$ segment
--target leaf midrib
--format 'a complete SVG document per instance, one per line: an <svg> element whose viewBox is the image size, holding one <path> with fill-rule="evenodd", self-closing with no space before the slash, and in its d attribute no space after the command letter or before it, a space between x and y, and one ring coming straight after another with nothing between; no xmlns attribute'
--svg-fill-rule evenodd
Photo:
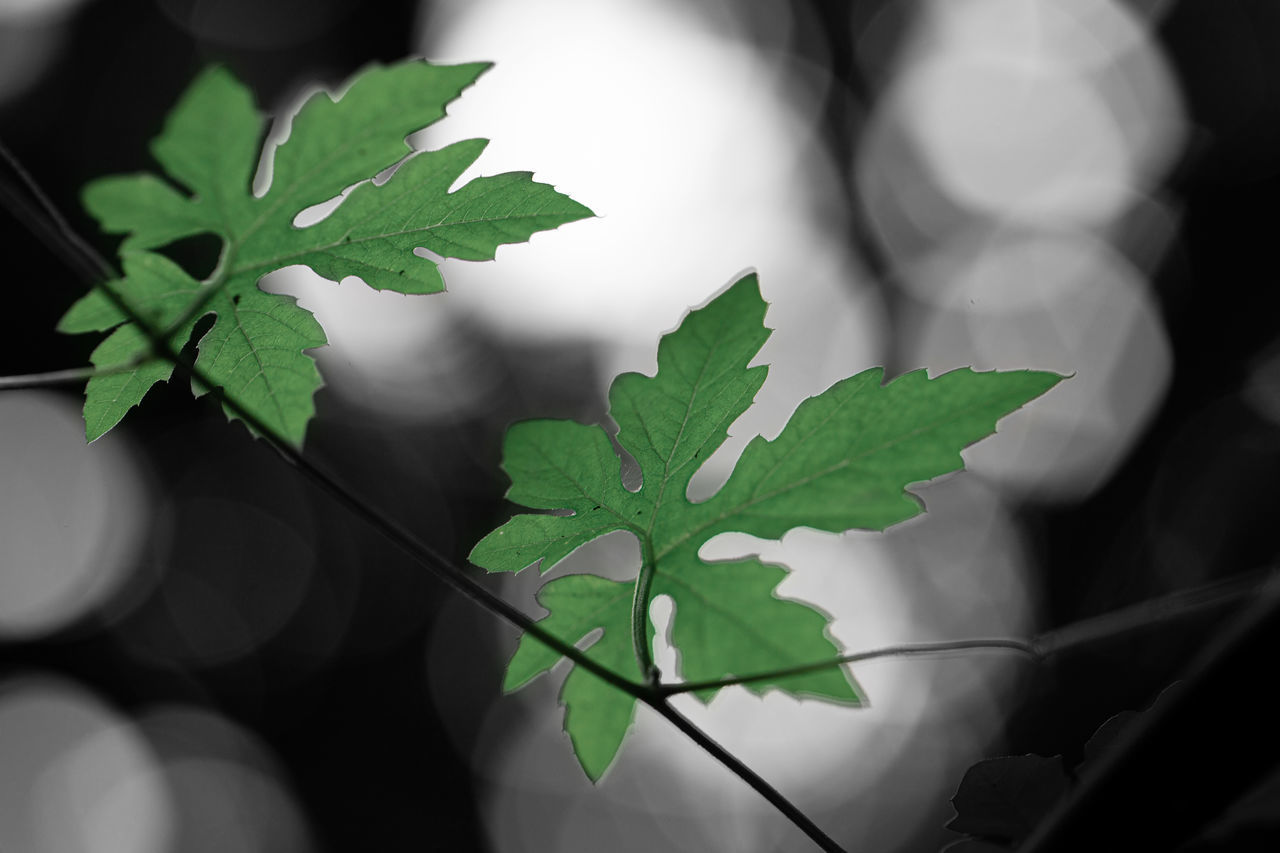
<svg viewBox="0 0 1280 853"><path fill-rule="evenodd" d="M716 339L707 351L696 378L692 384L683 419L669 453L664 460L663 475L659 484L658 493L655 498L649 524L644 534L650 551L652 551L652 532L658 519L666 489L671 479L670 471L671 461L675 456L692 415L695 401L701 388L701 383L714 356L722 343ZM649 435L648 426L641 417L647 438ZM653 381L657 381L656 374Z"/></svg>
<svg viewBox="0 0 1280 853"><path fill-rule="evenodd" d="M437 223L419 228L405 229L351 239L339 239L332 242L275 256L269 259L233 268L228 274L228 278L265 269L273 271L287 265L291 261L313 254L330 250L342 246L350 246L409 234L430 232L441 228L495 222L538 218L544 214L540 212L529 214L510 215L496 218L478 218ZM415 260L427 260L414 255Z"/></svg>
<svg viewBox="0 0 1280 853"><path fill-rule="evenodd" d="M231 325L234 332L242 338L249 352L239 358L226 375L228 379L234 376L245 359L252 356L257 365L257 372L242 383L240 391L244 391L261 376L266 388L266 395L277 412L278 417L277 424L283 427L287 422L286 413L270 379L265 365L251 337L245 333L243 324L240 317L241 310L238 305L232 303L230 312L234 321ZM230 337L223 338L214 357L215 361L226 350ZM260 310L249 309L251 313L257 313L279 323L275 318Z"/></svg>

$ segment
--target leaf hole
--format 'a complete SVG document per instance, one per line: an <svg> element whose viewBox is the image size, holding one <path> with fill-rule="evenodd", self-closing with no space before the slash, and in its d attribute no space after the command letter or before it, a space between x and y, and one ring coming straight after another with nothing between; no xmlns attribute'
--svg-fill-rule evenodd
<svg viewBox="0 0 1280 853"><path fill-rule="evenodd" d="M640 544L636 537L628 531L614 530L583 545L568 555L552 572L558 577L566 574L589 573L617 581L632 581L637 577L642 560Z"/></svg>
<svg viewBox="0 0 1280 853"><path fill-rule="evenodd" d="M675 614L675 602L669 595L661 594L654 597L650 604L649 615L655 630L654 646L652 650L654 663L668 680L677 675L680 668L679 653L672 640L672 632Z"/></svg>
<svg viewBox="0 0 1280 853"><path fill-rule="evenodd" d="M620 464L619 474L624 488L631 493L639 492L643 484L643 472L637 460L616 440L616 427L614 432L610 432L608 437L615 452L619 458Z"/></svg>
<svg viewBox="0 0 1280 853"><path fill-rule="evenodd" d="M413 254L418 257L430 261L438 265L445 261L445 257L422 246L413 248Z"/></svg>
<svg viewBox="0 0 1280 853"><path fill-rule="evenodd" d="M294 228L305 228L310 227L325 219L344 202L354 189L366 181L361 181L347 187L338 195L305 208L297 213L292 222Z"/></svg>
<svg viewBox="0 0 1280 853"><path fill-rule="evenodd" d="M581 651L584 651L601 639L604 632L603 628L593 628L573 645Z"/></svg>
<svg viewBox="0 0 1280 853"><path fill-rule="evenodd" d="M717 534L702 544L698 551L699 558L707 562L748 559L759 556L771 542L736 530Z"/></svg>

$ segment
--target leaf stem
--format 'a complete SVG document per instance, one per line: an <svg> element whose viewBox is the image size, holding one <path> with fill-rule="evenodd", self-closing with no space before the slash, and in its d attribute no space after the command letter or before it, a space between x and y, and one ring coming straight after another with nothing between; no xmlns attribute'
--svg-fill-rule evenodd
<svg viewBox="0 0 1280 853"><path fill-rule="evenodd" d="M642 547L642 562L636 583L632 606L631 619L632 642L637 661L646 683L652 688L658 688L661 675L652 658L652 651L648 633L652 581L655 568L651 540L646 534L641 537Z"/></svg>

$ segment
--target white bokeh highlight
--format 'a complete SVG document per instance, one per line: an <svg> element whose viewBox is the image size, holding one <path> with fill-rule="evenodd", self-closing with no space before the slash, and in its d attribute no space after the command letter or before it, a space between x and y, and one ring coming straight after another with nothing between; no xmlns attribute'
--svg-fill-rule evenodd
<svg viewBox="0 0 1280 853"><path fill-rule="evenodd" d="M599 218L572 223L522 244L500 247L496 262L444 261L448 297L409 298L291 278L273 286L298 295L345 351L321 357L333 391L373 406L401 407L381 385L404 397L413 393L396 375L423 377L424 364L449 361L441 318L467 318L515 340L595 344L606 376L644 364L660 334L748 268L758 269L776 328L801 328L810 345L793 354L795 371L846 375L875 361L883 340L882 305L861 283L861 270L846 246L844 202L831 158L813 137L821 77L743 43L740 25L708 4L689 6L625 0L529 3L491 0L434 4L420 27L423 54L440 62L491 60L496 64L452 106L446 119L411 140L428 149L475 136L492 140L469 176L526 170L593 209Z"/></svg>
<svg viewBox="0 0 1280 853"><path fill-rule="evenodd" d="M1111 0L1066 4L1045 0L989 0L960 4L935 1L924 4L898 78L880 108L901 123L940 186L957 202L983 215L1027 221L1103 224L1123 210L1131 193L1167 167L1182 141L1178 103L1171 77L1134 14Z"/></svg>
<svg viewBox="0 0 1280 853"><path fill-rule="evenodd" d="M0 850L28 853L173 853L174 815L168 789L160 779L158 758L135 726L84 689L63 679L44 675L24 675L0 681Z"/></svg>
<svg viewBox="0 0 1280 853"><path fill-rule="evenodd" d="M810 137L817 117L793 70L781 59L771 60L743 42L732 18L708 16L678 5L616 0L587 3L568 0L539 4L494 0L485 3L447 4L423 28L430 55L456 58L486 56L497 63L427 136L436 144L479 135L493 139L479 164L487 172L536 168L536 174L592 207L600 217L504 250L518 270L504 272L501 264L452 264L454 299L517 335L553 337L567 333L647 347L681 309L702 302L745 266L759 268L770 301L819 299L856 288L858 270L837 236L840 217L818 212L833 199L832 165Z"/></svg>
<svg viewBox="0 0 1280 853"><path fill-rule="evenodd" d="M1112 0L1066 4L1040 0L978 0L963 4L931 0L920 5L903 50L871 117L856 165L859 188L895 268L893 282L909 297L899 314L898 354L903 367L1054 370L1070 377L966 455L1006 487L1046 500L1080 499L1106 482L1157 409L1172 376L1172 352L1146 279L1168 246L1168 223L1178 215L1160 197L1158 182L1173 164L1186 137L1185 119L1173 77L1138 10Z"/></svg>
<svg viewBox="0 0 1280 853"><path fill-rule="evenodd" d="M998 428L997 435L965 451L967 463L1018 492L1063 496L1087 494L1105 482L1149 421L1168 386L1172 373L1172 348L1141 273L1105 243L1083 234L1052 233L998 235L974 245L956 241L911 279L944 301L948 307L920 312L908 335L910 359L937 372L968 364L979 370L1016 366L1056 371L1070 377Z"/></svg>
<svg viewBox="0 0 1280 853"><path fill-rule="evenodd" d="M0 638L35 638L66 627L108 603L135 574L151 499L143 473L124 433L117 431L90 445L85 442L83 421L75 399L46 392L10 391L0 395L0 563Z"/></svg>
<svg viewBox="0 0 1280 853"><path fill-rule="evenodd" d="M211 710L181 705L162 705L145 711L136 722L160 758L158 776L168 791L172 812L172 841L168 853L309 853L317 849L316 841L298 803L267 745L251 732Z"/></svg>

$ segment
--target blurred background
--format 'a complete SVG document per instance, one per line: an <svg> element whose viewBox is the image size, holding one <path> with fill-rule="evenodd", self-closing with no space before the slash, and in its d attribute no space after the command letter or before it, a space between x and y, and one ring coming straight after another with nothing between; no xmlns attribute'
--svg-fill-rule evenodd
<svg viewBox="0 0 1280 853"><path fill-rule="evenodd" d="M1256 0L685 0L390 0L280 0L0 0L0 136L86 238L110 257L116 247L79 208L78 188L100 174L155 169L146 147L175 98L205 63L223 62L252 88L264 110L284 119L317 84L333 91L365 64L408 56L497 63L413 145L430 148L477 135L494 140L471 175L528 169L600 214L498 252L496 263L445 262L448 295L409 298L285 269L262 283L315 311L332 344L317 354L325 381L305 450L418 535L462 563L472 544L511 513L498 463L504 427L524 417L606 418L604 389L619 370L654 370L656 338L748 267L759 271L768 310L770 381L693 486L709 495L753 434L775 435L800 400L861 369L1042 368L1076 375L964 454L971 472L917 488L930 512L885 533L795 531L777 544L731 537L712 543L717 554L758 552L793 569L779 592L820 604L848 651L901 642L1037 633L1153 597L1272 565L1280 442L1280 329L1275 318L1273 227L1280 168L1280 9ZM119 429L85 446L78 388L0 393L0 849L8 853L158 853L425 850L495 851L808 850L807 841L738 781L644 708L610 773L593 788L574 762L556 700L564 666L508 698L498 690L515 631L447 591L176 380L157 387ZM1112 713L1146 706L1222 615L1212 614L1134 639L1093 645L1040 668L1005 655L877 661L854 667L873 704L859 711L728 688L707 707L686 696L679 708L774 783L850 850L935 851L959 837L943 828L963 769L985 756L1034 752L1078 762L1085 738ZM0 375L83 366L96 340L54 333L55 321L86 286L6 208L0 215L7 283ZM605 538L556 570L634 572L634 548ZM211 267L218 246L198 237L166 250L199 275ZM490 579L504 596L536 615L537 576Z"/></svg>

